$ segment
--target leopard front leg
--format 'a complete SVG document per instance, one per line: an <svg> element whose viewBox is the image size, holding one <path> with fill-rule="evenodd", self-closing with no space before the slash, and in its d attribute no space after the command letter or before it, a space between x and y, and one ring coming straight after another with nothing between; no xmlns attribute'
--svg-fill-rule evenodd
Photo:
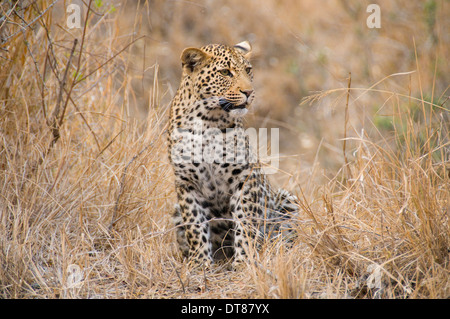
<svg viewBox="0 0 450 319"><path fill-rule="evenodd" d="M231 197L230 206L234 221L235 226L234 229L234 246L235 252L233 264L233 268L238 268L247 258L250 252L251 246L258 247L258 242L261 236L261 233L257 224L260 217L259 215L260 209L252 199L257 196L257 190L251 191L241 191L243 190L237 192Z"/></svg>
<svg viewBox="0 0 450 319"><path fill-rule="evenodd" d="M191 262L198 265L209 267L213 260L212 255L212 245L210 239L210 229L208 219L208 209L203 208L200 204L202 202L199 194L188 187L182 186L178 186L176 190L179 204L179 209L181 213L181 217L184 224L185 236L189 247L189 251L188 255Z"/></svg>

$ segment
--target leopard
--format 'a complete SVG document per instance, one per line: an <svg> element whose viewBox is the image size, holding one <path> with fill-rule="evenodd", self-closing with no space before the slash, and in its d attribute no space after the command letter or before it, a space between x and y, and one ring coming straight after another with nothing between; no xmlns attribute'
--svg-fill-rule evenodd
<svg viewBox="0 0 450 319"><path fill-rule="evenodd" d="M199 48L189 47L183 50L180 58L182 71L180 85L170 104L168 148L169 158L175 176L175 191L177 199L172 218L175 225L177 242L182 255L191 263L208 267L221 260L232 261L233 268L237 269L247 260L252 247L261 248L263 242L269 238L289 237L292 232L292 225L286 222L292 220L298 210L297 197L284 189L275 189L269 181L251 147L249 139L244 130L244 118L256 96L253 84L253 68L250 62L252 47L247 40L232 46L221 44L209 44ZM223 153L236 155L226 159ZM204 156L207 152L211 157Z"/></svg>

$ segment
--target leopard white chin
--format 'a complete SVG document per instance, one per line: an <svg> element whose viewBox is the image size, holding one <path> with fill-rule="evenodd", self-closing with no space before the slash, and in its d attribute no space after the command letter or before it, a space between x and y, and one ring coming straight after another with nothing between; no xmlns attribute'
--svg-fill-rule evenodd
<svg viewBox="0 0 450 319"><path fill-rule="evenodd" d="M244 108L240 108L238 109L234 109L230 111L230 115L233 117L241 117L247 114L248 110L249 109Z"/></svg>

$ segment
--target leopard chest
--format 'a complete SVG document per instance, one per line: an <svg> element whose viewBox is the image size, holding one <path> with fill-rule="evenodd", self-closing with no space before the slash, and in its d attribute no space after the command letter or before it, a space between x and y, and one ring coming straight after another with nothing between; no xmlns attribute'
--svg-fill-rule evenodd
<svg viewBox="0 0 450 319"><path fill-rule="evenodd" d="M247 171L241 165L226 163L194 163L175 165L175 175L178 182L189 185L197 200L205 209L209 210L214 217L224 217L229 214L228 210L231 196L242 186L246 178Z"/></svg>
<svg viewBox="0 0 450 319"><path fill-rule="evenodd" d="M178 180L182 183L186 183L190 185L196 193L201 194L202 199L212 202L220 202L229 197L230 189L230 185L224 177L227 173L225 169L221 168L221 165L216 163L206 163L191 163L176 165L175 168L175 174Z"/></svg>

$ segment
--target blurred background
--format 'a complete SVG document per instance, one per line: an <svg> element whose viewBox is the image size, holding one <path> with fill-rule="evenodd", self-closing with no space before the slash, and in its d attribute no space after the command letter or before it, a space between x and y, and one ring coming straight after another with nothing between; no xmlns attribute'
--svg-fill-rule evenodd
<svg viewBox="0 0 450 319"><path fill-rule="evenodd" d="M114 37L114 49L124 47L131 39L136 40L129 48L125 70L117 72L118 83L123 83L124 75L131 79L132 92L120 92L125 95L129 93L136 107L135 116L145 119L149 108L167 107L178 86L181 72L179 56L183 49L190 46L198 47L211 43L235 44L247 39L252 43L254 55L252 61L255 72L255 85L257 97L247 118L249 127L280 127L280 151L283 157L281 167L291 172L310 169L314 161L327 169L336 169L344 163L341 149L344 136L344 117L349 74L351 71L351 87L359 90L351 91L348 110L349 118L347 136L353 136L363 128L372 138L396 129L391 117L394 106L395 112L407 110L420 114L419 109L406 97L393 98L397 93L421 99L421 88L423 99L441 105L448 95L449 75L448 57L450 52L449 19L449 2L436 0L416 1L401 0L393 1L376 1L380 9L380 28L368 28L367 21L372 12L367 12L367 6L374 1L344 0L332 0L320 3L311 0L297 1L252 0L208 1L157 0L153 1L94 1L99 20L111 18L114 28L104 30L106 38ZM317 92L338 89L331 94L326 94L316 103L301 103L304 98ZM406 108L398 111L398 102ZM383 92L361 90L369 88ZM386 77L398 73L408 73L401 75Z"/></svg>

